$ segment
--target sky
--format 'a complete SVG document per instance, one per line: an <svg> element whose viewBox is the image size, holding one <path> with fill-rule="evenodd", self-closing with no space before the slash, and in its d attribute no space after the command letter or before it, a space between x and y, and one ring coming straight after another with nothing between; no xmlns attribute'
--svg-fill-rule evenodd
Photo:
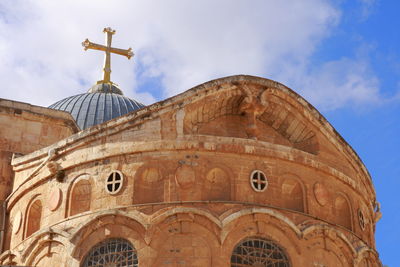
<svg viewBox="0 0 400 267"><path fill-rule="evenodd" d="M400 92L399 15L400 2L393 0L291 0L280 1L268 0L146 0L141 1L65 0L0 0L0 97L47 107L65 97L86 92L102 75L103 53L93 50L83 51L81 44L86 38L93 42L104 44L103 27L116 29L112 46L125 49L131 47L136 55L129 61L123 56L113 56L111 60L112 70L111 79L120 86L124 94L145 104L150 104L177 94L209 80L231 75L244 74L259 76L279 81L296 91L319 110L357 152L371 173L384 217L378 222L376 233L377 250L384 265L397 266L398 242L400 238L400 201L396 198L400 184L399 138L400 126Z"/></svg>

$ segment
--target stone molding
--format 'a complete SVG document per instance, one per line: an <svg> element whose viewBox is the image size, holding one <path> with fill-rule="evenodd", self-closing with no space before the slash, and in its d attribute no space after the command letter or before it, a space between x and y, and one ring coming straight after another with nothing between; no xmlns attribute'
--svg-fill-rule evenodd
<svg viewBox="0 0 400 267"><path fill-rule="evenodd" d="M85 241L91 231L95 231L109 224L124 225L128 227L134 227L143 240L143 246L151 246L153 238L157 238L157 230L160 226L172 223L168 218L176 218L176 220L191 221L197 224L202 221L211 223L219 230L214 233L221 247L225 247L226 237L235 231L238 222L243 221L265 222L281 229L290 229L291 233L285 230L285 233L291 241L299 253L307 248L301 243L317 238L328 238L337 245L339 249L347 251L343 254L349 254L354 260L354 265L360 262L371 252L377 259L378 255L374 249L369 247L350 232L344 233L342 228L319 220L304 227L301 224L297 225L279 209L271 207L251 207L242 206L240 210L235 209L229 210L218 216L205 209L190 207L191 203L165 203L159 204L169 207L163 208L152 214L145 214L136 209L138 205L131 210L125 208L100 211L76 215L53 225L42 229L23 241L11 251L5 251L0 256L0 263L4 264L11 255L16 264L31 264L37 252L44 246L52 242L63 244L68 258L76 258L78 245ZM67 221L71 225L77 225L69 230L62 230ZM249 228L249 235L257 234L257 229ZM79 266L80 259L75 259L72 266ZM79 258L85 254L81 250ZM279 225L272 223L275 219ZM132 226L129 226L128 220L132 222ZM198 220L196 216L204 219ZM138 246L140 252L142 245ZM247 204L254 206L251 202ZM213 231L211 227L208 231ZM353 238L349 240L348 236Z"/></svg>
<svg viewBox="0 0 400 267"><path fill-rule="evenodd" d="M354 190L368 203L371 197L375 197L371 193L365 192L360 184L345 174L332 167L327 165L308 153L298 150L294 150L285 146L259 141L228 137L220 137L198 136L186 141L173 141L165 140L150 142L137 142L128 146L121 147L119 144L108 144L107 155L102 155L96 150L101 150L101 146L92 148L93 153L87 153L84 158L80 157L76 158L74 154L65 154L62 160L58 159L53 160L66 171L66 170L81 166L91 162L122 155L140 154L158 151L162 150L166 152L174 153L174 151L191 150L210 152L217 152L223 154L236 154L251 155L276 158L282 160L300 164L322 172L339 180ZM38 174L29 180L25 180L23 184L10 194L8 198L8 210L10 210L17 200L32 188L53 177L48 169L42 169ZM29 166L21 165L14 169L16 172L39 166L41 161L37 160L25 163ZM218 148L225 146L223 152ZM62 155L58 154L58 158Z"/></svg>
<svg viewBox="0 0 400 267"><path fill-rule="evenodd" d="M57 148L62 154L68 146L68 150L73 149L78 146L89 143L100 137L113 134L143 123L154 118L158 117L162 114L172 110L179 110L183 107L197 101L201 98L217 93L221 93L226 90L230 90L242 84L255 84L260 87L271 88L270 91L277 95L283 96L289 99L291 104L297 105L303 111L303 115L314 125L332 142L355 163L354 166L358 166L365 176L371 180L369 173L356 153L319 112L309 103L303 98L291 89L277 82L270 80L258 77L242 75L236 75L215 80L199 85L167 100L161 101L146 107L136 112L117 118L105 123L80 132L66 139L56 143L52 147ZM48 148L46 148L21 157L13 159L13 166L17 166L25 161L29 161L33 158L41 157L46 152Z"/></svg>

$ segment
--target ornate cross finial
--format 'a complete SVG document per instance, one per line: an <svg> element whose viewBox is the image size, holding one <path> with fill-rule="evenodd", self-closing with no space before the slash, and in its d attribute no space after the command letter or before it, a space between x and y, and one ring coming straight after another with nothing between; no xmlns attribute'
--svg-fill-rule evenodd
<svg viewBox="0 0 400 267"><path fill-rule="evenodd" d="M111 79L110 81L111 71L111 53L113 53L125 56L129 59L134 56L134 53L132 52L132 48L127 49L123 49L115 48L111 47L112 37L113 34L115 34L115 30L113 30L110 27L104 28L103 32L106 33L106 46L90 42L87 38L82 44L83 46L85 51L88 49L100 50L105 52L105 57L103 71L103 80L98 81L97 83L107 83L112 84Z"/></svg>

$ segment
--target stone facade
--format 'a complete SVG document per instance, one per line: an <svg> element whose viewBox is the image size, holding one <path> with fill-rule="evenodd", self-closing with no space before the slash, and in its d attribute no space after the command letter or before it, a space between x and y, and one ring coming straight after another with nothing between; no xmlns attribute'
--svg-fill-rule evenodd
<svg viewBox="0 0 400 267"><path fill-rule="evenodd" d="M30 153L37 150L50 145L71 135L79 131L79 129L76 125L70 114L62 112L49 110L49 109L15 101L0 99L0 251L4 245L4 241L10 242L10 231L8 238L4 238L6 225L5 206L7 196L12 192L14 174L11 164L12 157Z"/></svg>
<svg viewBox="0 0 400 267"><path fill-rule="evenodd" d="M50 145L75 133L79 130L71 116L67 113L49 110L49 109L15 101L0 99L0 165L1 169L0 190L0 201L4 200L10 192L11 188L12 169L10 164L13 153L20 155L29 153Z"/></svg>
<svg viewBox="0 0 400 267"><path fill-rule="evenodd" d="M135 266L267 266L263 260L248 259L248 263L233 262L241 244L248 242L275 244L287 260L279 266L381 266L375 247L374 233L376 222L380 215L370 175L357 155L317 110L289 88L274 81L248 76L233 76L205 83L174 97L116 119L74 134L69 126L54 132L53 144L43 142L41 149L22 156L14 156L10 166L14 175L12 191L7 198L7 225L3 252L0 256L0 264L11 264L41 266L91 266L84 262L99 243L109 240L131 244L135 255Z"/></svg>

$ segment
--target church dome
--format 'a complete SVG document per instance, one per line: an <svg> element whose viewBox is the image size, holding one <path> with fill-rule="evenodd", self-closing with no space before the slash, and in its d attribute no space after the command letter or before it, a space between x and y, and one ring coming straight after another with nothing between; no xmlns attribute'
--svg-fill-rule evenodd
<svg viewBox="0 0 400 267"><path fill-rule="evenodd" d="M83 130L95 125L99 124L124 115L133 111L143 108L145 105L122 95L122 91L118 87L113 84L96 84L89 89L88 93L80 94L68 97L53 104L48 108L69 112L75 120L78 126Z"/></svg>

